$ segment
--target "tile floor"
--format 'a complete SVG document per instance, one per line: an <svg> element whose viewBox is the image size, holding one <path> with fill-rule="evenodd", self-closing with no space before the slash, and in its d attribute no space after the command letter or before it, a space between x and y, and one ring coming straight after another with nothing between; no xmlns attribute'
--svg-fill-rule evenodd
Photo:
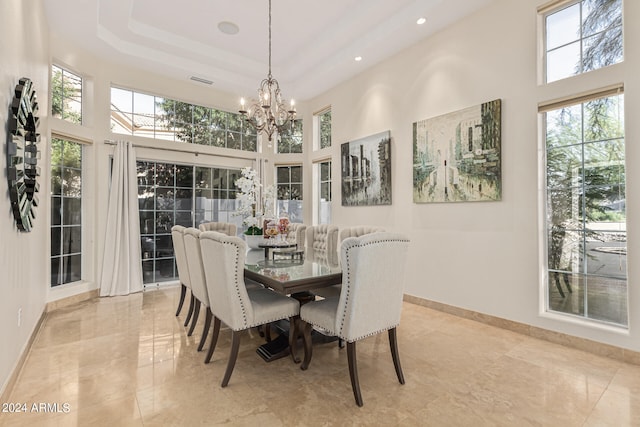
<svg viewBox="0 0 640 427"><path fill-rule="evenodd" d="M640 366L630 365L513 333L405 302L398 334L400 354L407 384L397 383L385 333L358 343L360 380L364 403L362 409L355 406L348 375L346 349L339 350L334 342L315 347L310 369L304 372L287 357L267 364L254 351L263 340L253 331L244 336L235 370L227 389L220 388L230 345L230 332L223 329L211 364L203 364L204 352L196 352L203 317L192 337L187 337L183 325L186 307L177 319L174 314L179 294L177 286L124 297L95 299L49 313L35 341L9 402L27 404L29 411L33 403L68 404L69 412L0 413L0 426L185 426L208 425L258 426L373 425L434 426L640 426Z"/></svg>

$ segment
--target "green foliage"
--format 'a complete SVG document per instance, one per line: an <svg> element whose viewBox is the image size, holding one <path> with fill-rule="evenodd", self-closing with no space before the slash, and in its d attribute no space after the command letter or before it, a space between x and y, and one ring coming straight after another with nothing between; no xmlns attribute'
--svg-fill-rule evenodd
<svg viewBox="0 0 640 427"><path fill-rule="evenodd" d="M249 235L262 235L263 233L263 232L262 228L255 226L250 226L244 233L244 234Z"/></svg>
<svg viewBox="0 0 640 427"><path fill-rule="evenodd" d="M157 98L156 105L157 124L164 130L175 132L176 139L183 142L249 151L257 151L257 135L250 127L246 125L239 114L191 104L170 99Z"/></svg>
<svg viewBox="0 0 640 427"><path fill-rule="evenodd" d="M81 113L74 111L74 106L76 110L81 108L82 88L81 78L75 76L71 77L71 74L66 72L59 68L54 66L52 70L51 90L52 94L52 116L58 118L74 123L81 124L82 120Z"/></svg>
<svg viewBox="0 0 640 427"><path fill-rule="evenodd" d="M280 136L278 143L278 153L303 153L303 144L302 121L303 120L299 119L292 122L294 123L289 122L282 131L279 136Z"/></svg>
<svg viewBox="0 0 640 427"><path fill-rule="evenodd" d="M320 148L325 148L331 146L331 128L332 124L331 123L332 119L331 114L331 110L319 115L320 141Z"/></svg>

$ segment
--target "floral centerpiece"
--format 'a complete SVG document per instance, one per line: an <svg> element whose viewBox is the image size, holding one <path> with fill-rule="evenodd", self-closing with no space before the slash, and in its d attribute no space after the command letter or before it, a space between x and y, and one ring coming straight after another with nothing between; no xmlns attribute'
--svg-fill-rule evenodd
<svg viewBox="0 0 640 427"><path fill-rule="evenodd" d="M262 222L263 212L268 212L273 209L273 202L275 191L274 186L266 186L262 192L262 185L256 171L250 167L246 167L241 170L241 177L236 180L235 185L239 190L236 194L236 198L239 204L235 215L243 215L243 224L248 228L243 232L247 236L256 236L261 239L263 235ZM247 238L248 246L257 248L257 244L254 238L251 243ZM262 194L265 198L260 198Z"/></svg>

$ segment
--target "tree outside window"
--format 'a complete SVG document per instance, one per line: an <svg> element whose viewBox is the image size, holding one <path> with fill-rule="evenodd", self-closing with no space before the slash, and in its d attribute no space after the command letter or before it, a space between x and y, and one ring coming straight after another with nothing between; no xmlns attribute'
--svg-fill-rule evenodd
<svg viewBox="0 0 640 427"><path fill-rule="evenodd" d="M622 14L622 0L582 0L545 16L546 81L550 82L615 64L623 60Z"/></svg>
<svg viewBox="0 0 640 427"><path fill-rule="evenodd" d="M53 65L51 71L52 110L52 116L73 123L82 124L82 78L79 76L57 66Z"/></svg>
<svg viewBox="0 0 640 427"><path fill-rule="evenodd" d="M624 107L623 94L597 99L547 112L545 117L546 127L546 193L548 292L548 309L556 311L620 325L627 326L627 284L625 178Z"/></svg>

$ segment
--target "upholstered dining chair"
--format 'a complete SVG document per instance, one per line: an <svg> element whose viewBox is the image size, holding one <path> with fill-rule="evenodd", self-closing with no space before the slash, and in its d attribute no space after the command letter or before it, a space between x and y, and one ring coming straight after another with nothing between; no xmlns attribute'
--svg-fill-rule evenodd
<svg viewBox="0 0 640 427"><path fill-rule="evenodd" d="M306 244L305 257L324 261L334 265L338 263L337 244L338 234L339 230L337 226L324 224L320 225L310 226L306 228Z"/></svg>
<svg viewBox="0 0 640 427"><path fill-rule="evenodd" d="M235 224L223 222L207 222L199 225L199 231L215 231L231 236L235 236L237 233L237 227Z"/></svg>
<svg viewBox="0 0 640 427"><path fill-rule="evenodd" d="M346 238L341 245L340 255L343 278L341 297L333 297L307 303L300 308L300 316L303 333L305 355L300 369L306 370L310 363L312 354L311 331L314 325L331 335L335 335L347 342L347 354L350 377L355 400L358 406L363 405L358 376L356 357L356 341L388 330L391 353L399 383L405 383L398 352L396 329L400 321L402 307L404 282L409 240L402 234L381 232L357 237Z"/></svg>
<svg viewBox="0 0 640 427"><path fill-rule="evenodd" d="M342 242L349 237L361 237L361 236L377 232L383 232L386 230L382 227L366 226L354 226L352 227L348 227L340 228L338 238L337 247L339 248ZM318 289L314 291L315 294L325 298L330 297L339 296L342 288L340 284ZM340 347L342 347L341 343L340 341Z"/></svg>
<svg viewBox="0 0 640 427"><path fill-rule="evenodd" d="M200 246L199 239L201 231L195 228L187 228L184 232L184 241L187 261L191 280L192 292L195 297L194 318L187 335L191 336L194 330L198 318L201 305L205 307L206 313L205 322L202 334L198 348L198 352L203 349L210 326L212 316L210 309L210 301L203 270L203 263Z"/></svg>
<svg viewBox="0 0 640 427"><path fill-rule="evenodd" d="M340 228L339 235L338 244L338 248L344 240L349 237L361 237L361 236L378 232L383 232L387 231L382 227L370 226L355 226L351 227L346 227Z"/></svg>
<svg viewBox="0 0 640 427"><path fill-rule="evenodd" d="M186 257L184 242L184 233L185 227L178 225L174 225L171 230L172 240L178 272L179 279L181 286L181 293L179 302L176 313L176 316L178 316L183 306L187 289L190 291L190 302L187 316L183 325L186 327L191 319L194 307L195 298L191 290L191 285Z"/></svg>
<svg viewBox="0 0 640 427"><path fill-rule="evenodd" d="M286 240L293 243L296 243L297 247L295 248L302 251L305 247L306 233L307 226L301 223L290 223L288 227L288 231L286 236Z"/></svg>
<svg viewBox="0 0 640 427"><path fill-rule="evenodd" d="M213 336L205 362L209 362L215 350L221 323L226 324L232 331L232 343L227 366L221 386L226 388L232 374L238 354L241 333L249 328L284 319L290 319L298 315L300 306L298 301L265 288L257 288L247 289L244 280L244 269L247 247L243 240L235 236L228 236L215 232L203 232L200 236L200 242L204 264L206 282L209 293L214 321ZM292 338L296 335L295 322L291 321L290 342L292 346L292 356L295 360Z"/></svg>

